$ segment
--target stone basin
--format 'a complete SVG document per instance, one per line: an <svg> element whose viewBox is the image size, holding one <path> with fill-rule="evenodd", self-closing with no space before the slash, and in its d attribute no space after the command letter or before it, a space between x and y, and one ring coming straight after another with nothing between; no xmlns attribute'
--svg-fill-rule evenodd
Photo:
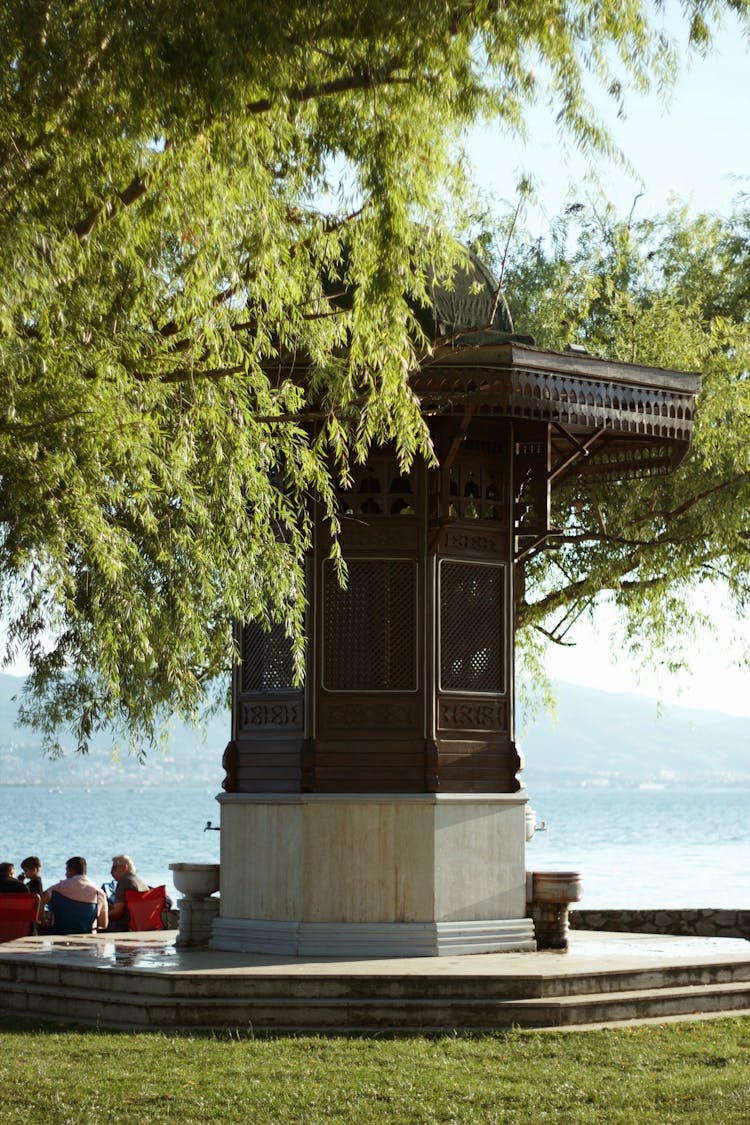
<svg viewBox="0 0 750 1125"><path fill-rule="evenodd" d="M582 898L583 890L581 875L576 872L533 872L533 882L532 901L542 903L565 904L578 901Z"/></svg>
<svg viewBox="0 0 750 1125"><path fill-rule="evenodd" d="M169 864L175 888L188 899L199 899L206 898L219 889L220 883L220 864L178 862Z"/></svg>

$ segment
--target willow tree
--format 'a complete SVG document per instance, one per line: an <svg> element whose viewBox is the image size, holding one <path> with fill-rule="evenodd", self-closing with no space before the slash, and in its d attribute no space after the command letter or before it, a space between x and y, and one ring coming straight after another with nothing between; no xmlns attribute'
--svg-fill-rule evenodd
<svg viewBox="0 0 750 1125"><path fill-rule="evenodd" d="M533 326L540 345L557 349L573 341L602 356L703 374L691 451L675 474L635 481L567 485L556 492L552 522L559 531L524 571L517 619L522 632L562 644L568 643L573 623L607 598L616 606L625 645L674 669L688 665L702 630L714 626L705 592L716 586L743 623L750 605L750 263L747 252L750 229L748 200L740 198L730 216L693 215L678 207L659 219L617 222L610 210L598 214L589 204L574 204L553 226L549 240L515 244L509 267L514 281L510 291L518 328Z"/></svg>
<svg viewBox="0 0 750 1125"><path fill-rule="evenodd" d="M282 620L299 637L303 607L301 560L309 541L308 503L314 497L335 521L332 490L373 442L394 441L403 462L431 454L408 376L426 345L413 314L431 268L448 277L456 258L443 236L454 199L464 191L457 141L480 118L517 130L531 101L543 97L568 140L592 154L612 148L583 94L592 77L619 103L624 90L668 82L678 53L662 34L660 5L641 0L468 2L248 3L15 0L0 11L0 369L0 608L12 653L23 652L31 663L27 715L53 743L57 727L70 723L82 749L100 725L116 723L137 738L151 738L165 713L193 713L216 674L232 662L230 619ZM733 9L747 25L749 0L683 0L684 30L695 49L706 48L714 20ZM306 381L279 377L273 363L281 355L306 357Z"/></svg>

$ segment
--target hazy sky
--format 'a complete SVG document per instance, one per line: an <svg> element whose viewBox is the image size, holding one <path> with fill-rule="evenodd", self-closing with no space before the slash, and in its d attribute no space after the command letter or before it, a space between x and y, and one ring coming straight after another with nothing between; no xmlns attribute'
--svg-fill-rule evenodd
<svg viewBox="0 0 750 1125"><path fill-rule="evenodd" d="M750 189L748 142L750 130L750 52L729 20L712 56L705 60L694 59L684 70L667 106L656 98L628 97L626 120L616 118L615 107L602 99L599 111L641 180L615 166L602 165L597 171L607 194L623 218L628 215L639 192L635 214L640 217L663 212L675 196L695 211L728 212L733 196ZM612 613L602 610L593 627L586 623L571 633L575 648L555 649L550 656L550 671L558 678L612 690L635 690L687 706L708 707L750 715L750 673L737 666L738 647L733 645L728 625L717 640L704 636L693 638L691 658L695 675L673 679L660 670L647 669L639 679L639 670L611 644ZM526 217L535 235L544 235L550 220L571 197L586 201L585 161L562 150L550 115L541 110L532 117L529 142L525 147L486 130L476 132L469 148L476 172L485 188L501 198L513 199L513 188L522 173L532 174L539 201ZM739 629L750 640L750 626L743 624ZM721 606L716 598L716 611L721 616Z"/></svg>
<svg viewBox="0 0 750 1125"><path fill-rule="evenodd" d="M674 196L697 210L726 211L738 190L750 191L750 164L748 160L748 134L750 127L750 51L740 36L735 22L727 20L710 58L686 60L667 105L654 94L647 97L630 94L626 99L626 117L617 119L615 104L603 96L597 99L597 109L638 176L602 161L596 169L607 195L623 217L629 213L637 195L636 217L662 212ZM530 118L529 139L525 145L488 130L477 130L470 144L471 161L482 184L502 197L512 200L520 173L532 174L540 202L526 216L536 232L543 234L552 218L571 195L580 202L586 199L586 161L578 154L564 151L551 114L541 105Z"/></svg>

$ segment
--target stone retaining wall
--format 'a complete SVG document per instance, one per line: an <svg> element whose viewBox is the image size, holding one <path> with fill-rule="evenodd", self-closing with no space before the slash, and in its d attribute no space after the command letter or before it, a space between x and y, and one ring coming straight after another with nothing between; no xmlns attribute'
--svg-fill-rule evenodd
<svg viewBox="0 0 750 1125"><path fill-rule="evenodd" d="M569 910L569 928L574 929L597 930L712 937L737 937L750 940L750 910L738 910L704 908L700 909L600 910L573 909ZM179 925L179 911L173 909L166 912L166 928L177 929Z"/></svg>
<svg viewBox="0 0 750 1125"><path fill-rule="evenodd" d="M750 940L750 910L701 908L697 909L612 910L575 909L569 912L569 925L571 929L580 929L712 937L737 937Z"/></svg>

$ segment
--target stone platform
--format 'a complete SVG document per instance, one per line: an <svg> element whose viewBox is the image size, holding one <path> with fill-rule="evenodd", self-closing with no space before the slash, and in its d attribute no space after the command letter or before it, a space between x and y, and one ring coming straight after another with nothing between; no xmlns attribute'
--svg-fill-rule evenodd
<svg viewBox="0 0 750 1125"><path fill-rule="evenodd" d="M449 1030L489 1031L515 1026L530 1028L568 1028L724 1014L750 1014L750 945L746 941L573 931L569 953L512 953L378 960L307 959L176 948L174 931L156 933L25 938L0 946L0 1013L112 1028L233 1028L255 1032L437 1032Z"/></svg>

